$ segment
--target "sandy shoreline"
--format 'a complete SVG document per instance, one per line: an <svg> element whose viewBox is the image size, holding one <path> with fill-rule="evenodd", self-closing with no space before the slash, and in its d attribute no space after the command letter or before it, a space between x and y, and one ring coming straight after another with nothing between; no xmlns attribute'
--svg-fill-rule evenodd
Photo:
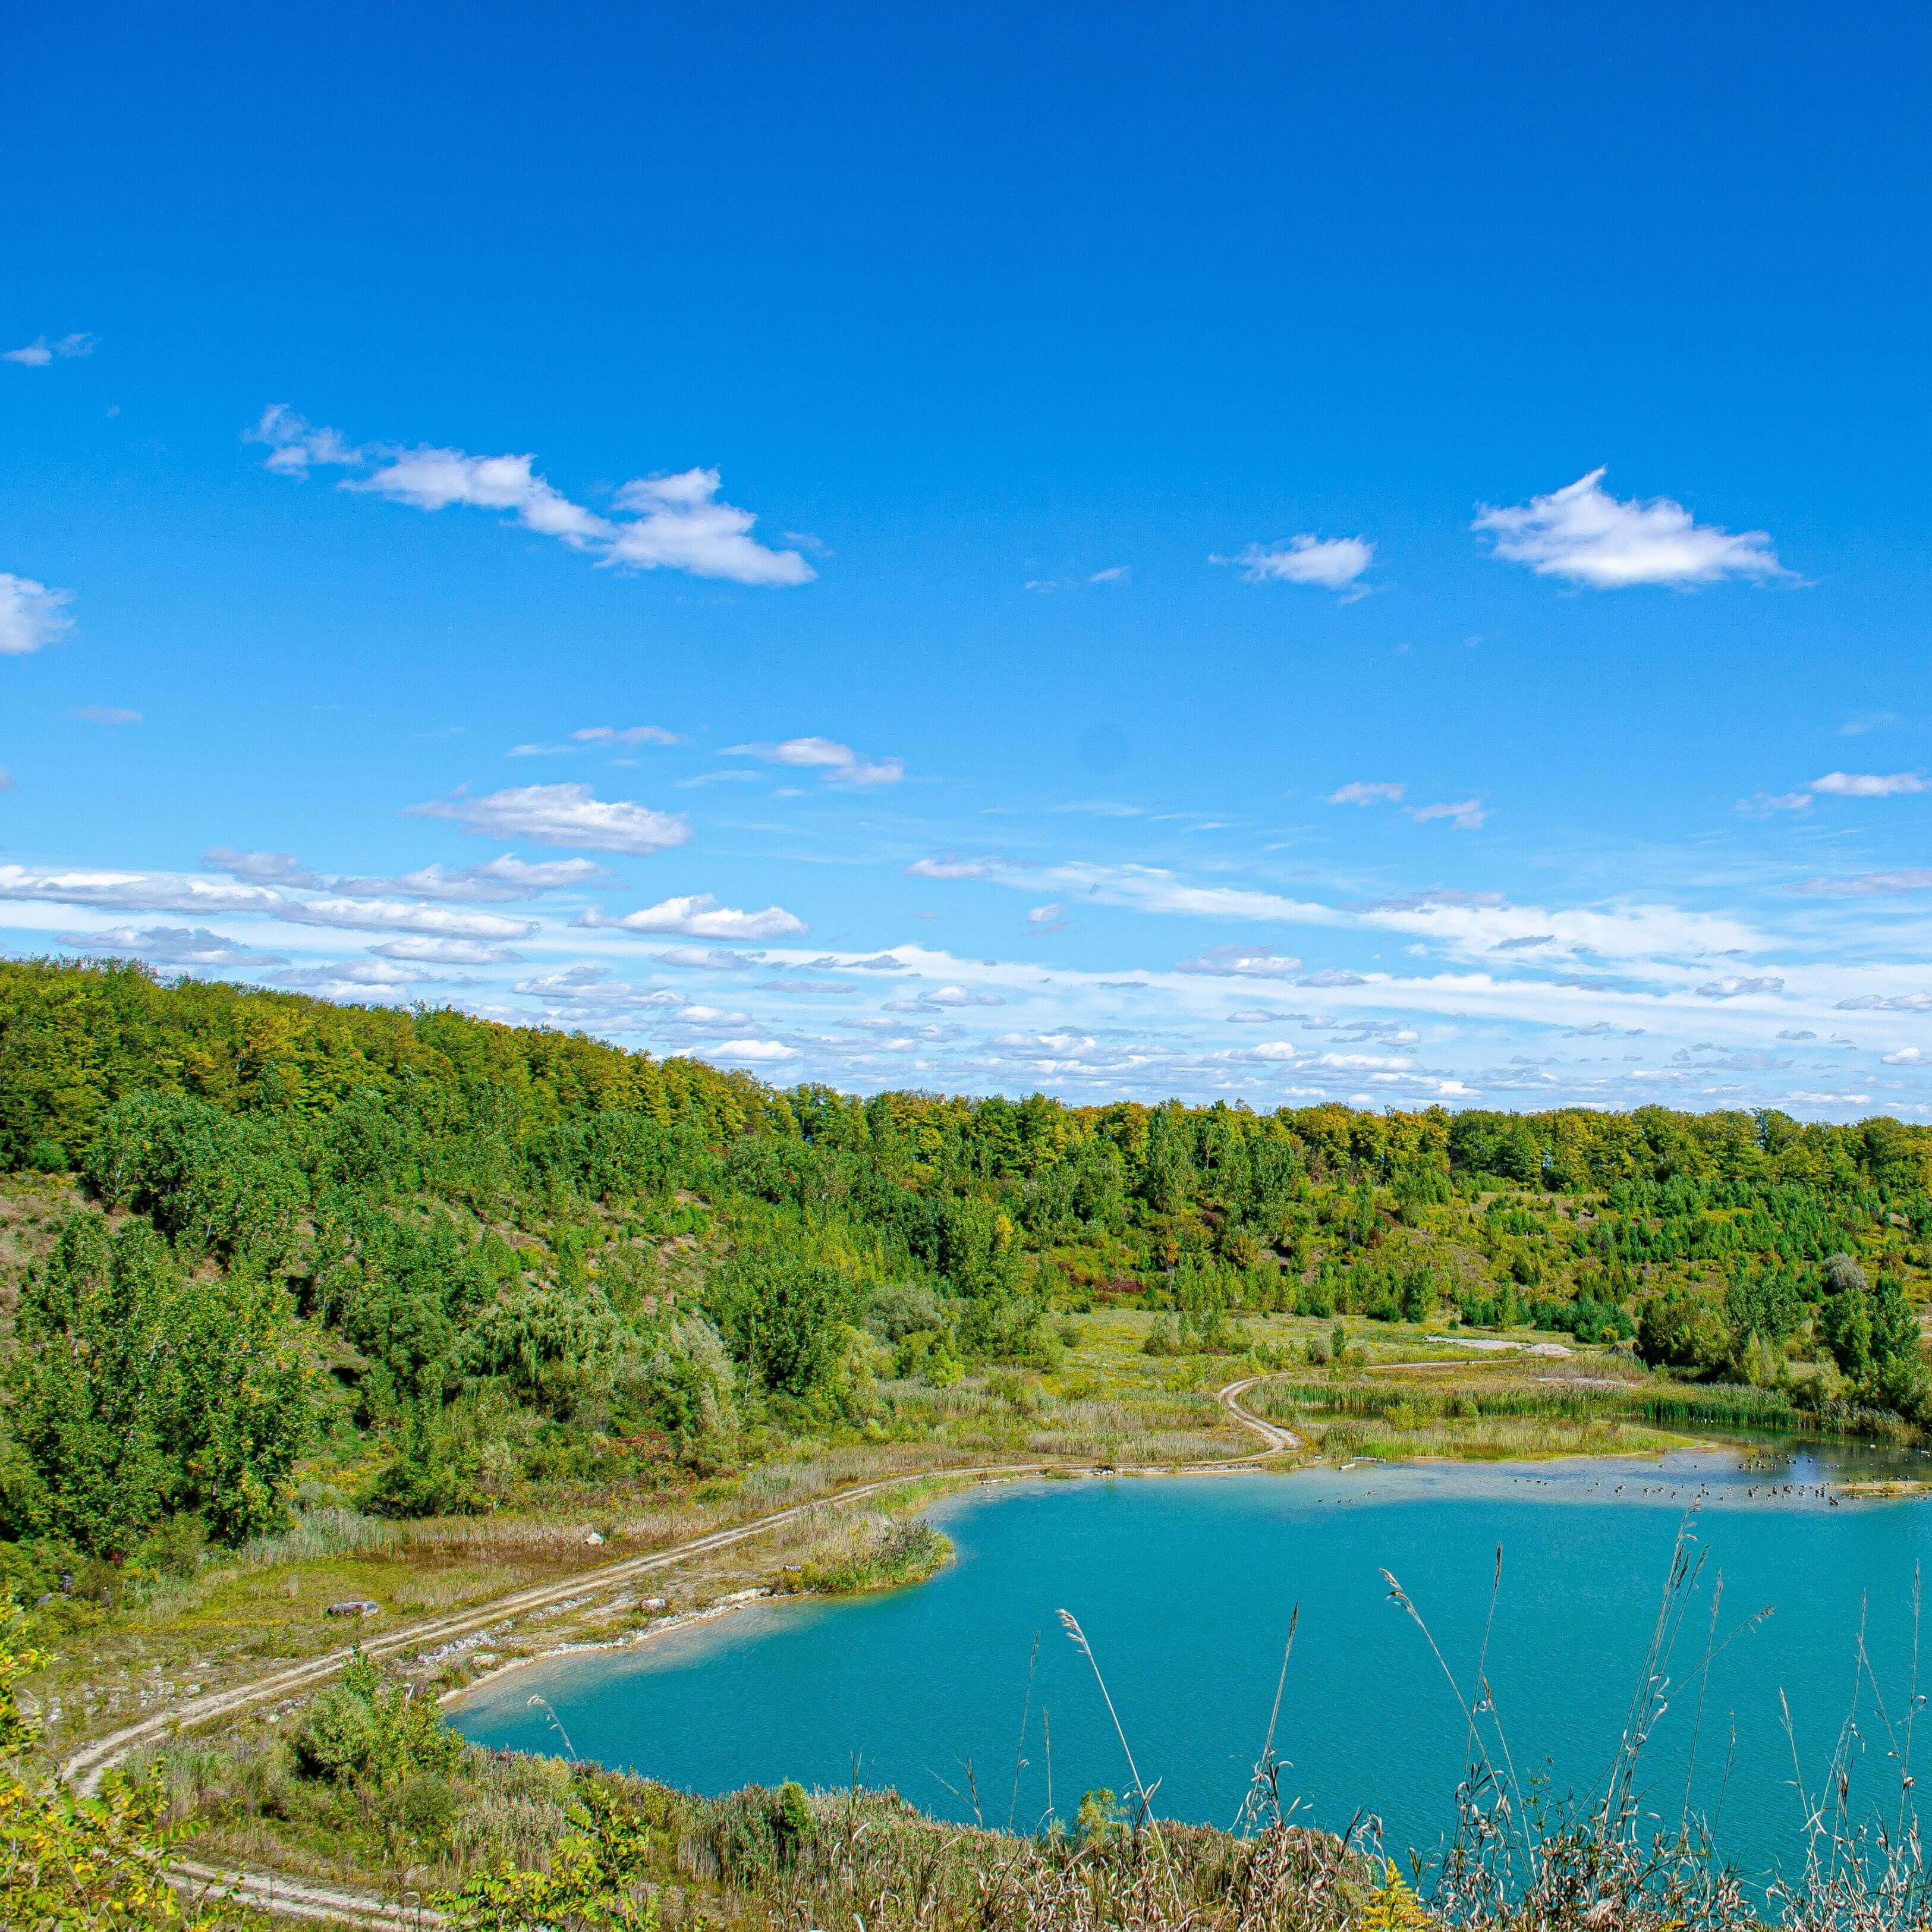
<svg viewBox="0 0 1932 1932"><path fill-rule="evenodd" d="M767 1586L734 1594L704 1608L668 1615L636 1631L611 1639L562 1644L526 1656L507 1658L465 1684L444 1692L437 1700L439 1708L453 1707L486 1685L515 1671L562 1656L634 1648L651 1639L724 1616L758 1602L779 1600L780 1593Z"/></svg>

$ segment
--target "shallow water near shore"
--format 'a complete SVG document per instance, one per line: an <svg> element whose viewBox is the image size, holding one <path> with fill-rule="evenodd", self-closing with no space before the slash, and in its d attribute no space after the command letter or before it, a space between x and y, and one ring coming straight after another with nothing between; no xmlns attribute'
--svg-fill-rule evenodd
<svg viewBox="0 0 1932 1932"><path fill-rule="evenodd" d="M1226 1826L1234 1820L1266 1730L1292 1611L1300 1612L1275 1742L1307 1821L1342 1829L1360 1813L1379 1816L1390 1849L1430 1851L1451 1831L1466 1725L1421 1630L1390 1599L1384 1569L1400 1580L1467 1690L1482 1643L1498 1546L1504 1553L1487 1672L1518 1774L1546 1772L1553 1793L1588 1791L1616 1750L1685 1514L1705 1566L1670 1669L1674 1688L1639 1781L1659 1825L1674 1828L1685 1802L1713 1820L1719 1850L1750 1875L1802 1862L1802 1810L1779 1698L1786 1696L1804 1784L1815 1792L1856 1697L1852 1809L1896 1822L1913 1667L1915 1571L1932 1550L1932 1501L1832 1498L1827 1484L1932 1474L1918 1454L1766 1444L1640 1460L1529 1465L1372 1464L1276 1474L1033 1481L968 1492L926 1512L955 1541L958 1560L926 1585L854 1600L778 1600L623 1649L566 1656L505 1674L456 1704L451 1721L478 1743L538 1751L576 1754L706 1793L754 1782L890 1786L938 1816L1035 1827L1052 1809L1070 1820L1084 1790L1132 1783L1089 1666L1059 1626L1063 1607L1084 1626L1160 1814ZM1719 1637L1768 1606L1773 1612L1701 1670L1720 1576ZM1856 1662L1861 1621L1885 1714ZM1015 1764L1036 1639L1025 1742Z"/></svg>

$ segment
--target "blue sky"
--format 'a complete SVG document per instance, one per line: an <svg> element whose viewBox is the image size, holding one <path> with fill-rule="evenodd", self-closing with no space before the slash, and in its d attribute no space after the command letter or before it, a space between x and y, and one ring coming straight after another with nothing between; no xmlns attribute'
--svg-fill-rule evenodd
<svg viewBox="0 0 1932 1932"><path fill-rule="evenodd" d="M441 1002L842 1087L1395 1104L1780 1106L1810 1118L1932 1111L1927 421L1928 28L1917 10L1540 9L985 8L953 20L877 8L338 8L321 16L89 6L17 23L0 95L10 242L0 322L0 947L102 953L345 998Z"/></svg>

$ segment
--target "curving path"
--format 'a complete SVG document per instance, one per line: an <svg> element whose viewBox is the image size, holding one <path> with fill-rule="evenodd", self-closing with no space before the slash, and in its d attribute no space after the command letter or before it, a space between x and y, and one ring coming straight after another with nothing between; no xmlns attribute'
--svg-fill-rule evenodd
<svg viewBox="0 0 1932 1932"><path fill-rule="evenodd" d="M404 1624L282 1670L163 1708L82 1747L62 1762L58 1775L83 1796L94 1796L106 1772L144 1745L327 1681L358 1653L376 1658L473 1634L506 1618L595 1595L699 1556L730 1547L821 1508L862 1500L910 1481L938 1476L986 1481L1041 1474L1069 1465L1034 1462L902 1472L828 1493L748 1521L554 1582L514 1592L459 1612ZM227 1898L278 1914L321 1922L370 1926L433 1926L442 1922L428 1908L394 1906L365 1894L267 1873L216 1869L182 1859L170 1868L169 1882L185 1893ZM1236 1424L1259 1438L1264 1447L1244 1455L1195 1463L1104 1466L1108 1472L1153 1474L1208 1473L1251 1466L1306 1446L1295 1432L1256 1415L1239 1398L1270 1376L1260 1373L1238 1379L1216 1390L1215 1399Z"/></svg>

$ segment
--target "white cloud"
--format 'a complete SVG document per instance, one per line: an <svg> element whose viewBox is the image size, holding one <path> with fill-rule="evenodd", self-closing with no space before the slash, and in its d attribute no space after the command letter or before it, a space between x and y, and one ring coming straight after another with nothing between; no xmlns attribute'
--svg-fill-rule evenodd
<svg viewBox="0 0 1932 1932"><path fill-rule="evenodd" d="M1178 962L1175 970L1187 974L1255 979L1286 979L1300 970L1300 958L1280 955L1271 946L1246 946L1235 943L1208 947L1196 956Z"/></svg>
<svg viewBox="0 0 1932 1932"><path fill-rule="evenodd" d="M560 784L508 788L476 800L460 796L406 808L412 815L452 820L476 836L524 838L538 844L644 855L682 844L691 836L688 821L681 814L663 814L626 801L598 801L586 784Z"/></svg>
<svg viewBox="0 0 1932 1932"><path fill-rule="evenodd" d="M1130 580L1132 566L1124 565L1103 568L1092 573L1088 580L1090 584L1100 584L1124 582Z"/></svg>
<svg viewBox="0 0 1932 1932"><path fill-rule="evenodd" d="M1888 1065L1916 1065L1920 1064L1923 1058L1921 1049L1915 1046L1906 1046L1882 1056L1882 1064Z"/></svg>
<svg viewBox="0 0 1932 1932"><path fill-rule="evenodd" d="M370 949L376 956L430 964L480 965L516 962L522 956L508 948L470 940L422 935L410 935L393 940Z"/></svg>
<svg viewBox="0 0 1932 1932"><path fill-rule="evenodd" d="M157 964L266 968L281 963L280 956L232 941L205 928L124 927L88 933L63 933L57 935L60 944L88 953L116 953L138 956Z"/></svg>
<svg viewBox="0 0 1932 1932"><path fill-rule="evenodd" d="M1784 990L1785 980L1780 976L1730 976L1699 986L1694 989L1698 997L1715 1000L1725 1000L1740 997L1775 994Z"/></svg>
<svg viewBox="0 0 1932 1932"><path fill-rule="evenodd" d="M353 893L401 894L418 898L464 902L500 902L526 899L545 892L570 887L614 884L610 874L594 861L580 859L530 862L508 854L472 867L448 870L438 862L392 878L340 878L330 882L338 890Z"/></svg>
<svg viewBox="0 0 1932 1932"><path fill-rule="evenodd" d="M1932 995L1923 992L1890 996L1869 994L1841 999L1835 1003L1835 1010L1850 1011L1886 1011L1920 1013L1932 1011Z"/></svg>
<svg viewBox="0 0 1932 1932"><path fill-rule="evenodd" d="M640 725L627 728L594 727L577 729L570 734L573 741L581 743L608 743L628 748L646 744L669 747L681 742L678 734L664 728L652 725Z"/></svg>
<svg viewBox="0 0 1932 1932"><path fill-rule="evenodd" d="M363 899L330 896L296 901L284 898L273 908L278 917L292 922L358 931L415 933L458 938L513 940L526 938L537 929L536 922L452 908L380 899Z"/></svg>
<svg viewBox="0 0 1932 1932"><path fill-rule="evenodd" d="M718 948L678 947L652 956L658 964L680 968L704 970L746 970L762 961L761 953L739 954Z"/></svg>
<svg viewBox="0 0 1932 1932"><path fill-rule="evenodd" d="M1418 824L1447 820L1454 829L1468 830L1479 829L1486 821L1487 813L1485 804L1480 797L1472 797L1462 801L1438 803L1411 808L1409 816Z"/></svg>
<svg viewBox="0 0 1932 1932"><path fill-rule="evenodd" d="M458 506L508 512L525 528L581 549L610 541L615 532L608 521L571 501L533 471L531 454L476 457L460 451L425 446L386 452L379 466L367 476L344 480L342 488L376 494L429 512Z"/></svg>
<svg viewBox="0 0 1932 1932"><path fill-rule="evenodd" d="M796 1057L796 1050L778 1042L744 1038L724 1041L704 1050L707 1058L719 1060L742 1060L756 1064L776 1061Z"/></svg>
<svg viewBox="0 0 1932 1932"><path fill-rule="evenodd" d="M1863 896L1903 894L1932 889L1932 870L1922 868L1874 872L1835 880L1816 878L1794 884L1791 890L1820 895L1839 896Z"/></svg>
<svg viewBox="0 0 1932 1932"><path fill-rule="evenodd" d="M1809 788L1813 793L1839 796L1868 798L1918 794L1932 788L1932 782L1920 773L1902 772L1888 774L1856 773L1834 771L1812 782Z"/></svg>
<svg viewBox="0 0 1932 1932"><path fill-rule="evenodd" d="M1380 802L1400 802L1406 788L1401 783L1358 781L1348 782L1324 797L1324 802L1334 805L1348 805L1363 806Z"/></svg>
<svg viewBox="0 0 1932 1932"><path fill-rule="evenodd" d="M1759 792L1736 802L1735 809L1742 814L1766 819L1780 813L1810 811L1814 801L1808 790L1778 794Z"/></svg>
<svg viewBox="0 0 1932 1932"><path fill-rule="evenodd" d="M312 465L345 466L362 464L365 453L350 444L333 429L314 425L284 404L271 404L254 427L243 432L243 442L267 445L270 451L263 466L275 474L298 478L306 476Z"/></svg>
<svg viewBox="0 0 1932 1932"><path fill-rule="evenodd" d="M755 514L716 500L722 479L718 470L699 467L683 472L634 480L620 488L615 500L618 509L635 513L634 520L620 524L604 561L608 564L645 570L668 566L700 576L753 585L790 586L813 581L817 573L796 550L773 550L759 544L748 534L756 521Z"/></svg>
<svg viewBox="0 0 1932 1932"><path fill-rule="evenodd" d="M1670 498L1623 501L1613 498L1600 487L1605 469L1600 467L1562 489L1515 507L1482 506L1471 527L1492 538L1495 555L1544 574L1599 590L1647 584L1682 586L1741 576L1759 581L1791 575L1779 562L1767 533L1757 530L1736 535L1715 526L1698 525L1684 507Z"/></svg>
<svg viewBox="0 0 1932 1932"><path fill-rule="evenodd" d="M904 763L898 758L868 760L845 745L822 736L811 736L791 739L777 744L748 744L728 747L721 755L752 757L788 766L819 770L827 783L862 786L898 782L904 776Z"/></svg>
<svg viewBox="0 0 1932 1932"><path fill-rule="evenodd" d="M920 994L920 1004L940 1007L996 1006L1006 1004L1001 996L988 992L970 990L958 986L947 985Z"/></svg>
<svg viewBox="0 0 1932 1932"><path fill-rule="evenodd" d="M204 914L243 911L281 911L286 904L281 895L262 886L186 874L133 871L94 870L38 871L10 863L0 864L0 899L36 901L128 911L178 911Z"/></svg>
<svg viewBox="0 0 1932 1932"><path fill-rule="evenodd" d="M614 515L607 517L573 501L536 471L532 453L482 455L433 445L355 446L333 430L315 427L284 405L271 405L244 440L269 446L266 466L279 474L303 477L315 464L370 468L338 486L352 492L376 495L428 512L461 506L507 514L525 529L596 555L600 566L639 569L667 568L750 585L795 585L812 581L816 573L797 550L772 550L751 537L755 514L717 500L722 478L717 470L702 468L627 482L614 495Z"/></svg>
<svg viewBox="0 0 1932 1932"><path fill-rule="evenodd" d="M947 880L988 879L996 875L992 861L982 860L965 860L948 856L914 860L904 868L908 876Z"/></svg>
<svg viewBox="0 0 1932 1932"><path fill-rule="evenodd" d="M1055 929L1064 922L1065 907L1056 902L1036 906L1030 909L1026 915L1028 922L1034 926Z"/></svg>
<svg viewBox="0 0 1932 1932"><path fill-rule="evenodd" d="M0 352L0 359L25 367L44 368L57 358L83 358L91 354L96 339L91 333L74 333L50 343L44 335L36 338L33 342L20 347Z"/></svg>
<svg viewBox="0 0 1932 1932"><path fill-rule="evenodd" d="M137 710L124 707L90 704L77 708L72 714L77 721L106 726L119 726L142 722L142 714Z"/></svg>
<svg viewBox="0 0 1932 1932"><path fill-rule="evenodd" d="M802 934L808 929L804 922L776 904L756 912L722 907L710 893L701 894L670 897L655 905L615 918L589 910L575 922L584 927L716 940L765 940Z"/></svg>
<svg viewBox="0 0 1932 1932"><path fill-rule="evenodd" d="M1374 543L1360 537L1323 539L1306 532L1268 547L1253 543L1233 556L1210 555L1210 564L1238 566L1246 580L1258 584L1275 580L1339 590L1354 583L1373 562Z"/></svg>
<svg viewBox="0 0 1932 1932"><path fill-rule="evenodd" d="M695 1031L733 1031L751 1022L752 1016L743 1011L712 1007L701 1004L685 1005L676 1012L670 1023L678 1028Z"/></svg>
<svg viewBox="0 0 1932 1932"><path fill-rule="evenodd" d="M353 988L362 992L399 988L417 984L425 976L382 958L361 961L327 963L290 969L274 975L278 984L303 989L328 988L332 997L337 988Z"/></svg>
<svg viewBox="0 0 1932 1932"><path fill-rule="evenodd" d="M65 613L74 598L72 591L51 588L34 580L0 571L0 656L19 656L32 653L56 641L72 628L74 620Z"/></svg>
<svg viewBox="0 0 1932 1932"><path fill-rule="evenodd" d="M522 995L570 1002L579 1007L614 1012L653 1010L684 1007L684 996L668 988L644 988L614 980L607 968L581 964L517 982L511 990Z"/></svg>
<svg viewBox="0 0 1932 1932"><path fill-rule="evenodd" d="M262 885L317 886L321 882L296 854L262 850L242 850L224 844L213 847L203 854L202 864L238 880Z"/></svg>

